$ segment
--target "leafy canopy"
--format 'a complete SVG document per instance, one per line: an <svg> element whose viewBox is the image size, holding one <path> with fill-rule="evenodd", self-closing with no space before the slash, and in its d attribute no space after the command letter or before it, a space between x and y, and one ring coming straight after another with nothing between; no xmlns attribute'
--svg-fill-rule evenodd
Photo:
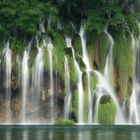
<svg viewBox="0 0 140 140"><path fill-rule="evenodd" d="M140 16L140 12L139 8L140 4L139 0L129 0L125 1L121 0L0 0L0 36L5 38L9 37L16 38L20 39L27 38L36 34L39 30L39 23L43 21L48 24L48 19L51 19L51 26L49 30L52 34L57 31L58 24L61 24L62 27L64 27L63 30L71 31L71 28L73 28L72 23L76 28L80 28L82 22L84 24L87 30L92 31L102 32L107 24L110 28L117 28L120 32L125 24L135 32L137 31L136 25L138 20Z"/></svg>

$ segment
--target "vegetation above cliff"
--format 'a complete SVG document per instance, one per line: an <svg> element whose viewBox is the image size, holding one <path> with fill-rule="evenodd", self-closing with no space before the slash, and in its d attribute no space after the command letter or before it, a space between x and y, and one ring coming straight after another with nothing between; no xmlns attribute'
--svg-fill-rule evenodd
<svg viewBox="0 0 140 140"><path fill-rule="evenodd" d="M117 0L94 0L96 1L90 0L88 1L82 0L28 0L30 1L23 0L2 0L0 3L0 34L2 38L10 38L8 37L17 38L23 41L23 37L30 37L36 34L39 30L39 23L43 21L45 22L48 28L48 32L56 31L58 29L67 30L63 26L69 27L67 26L71 26L70 29L74 24L78 28L80 27L81 23L85 24L87 29L91 31L95 31L99 32L103 30L106 25L115 30L121 31L122 27L126 26L131 28L132 30L136 32L136 26L140 13L139 7L140 3L138 0L127 0L123 1ZM56 28L50 28L54 26ZM50 23L51 21L51 25L49 25Z"/></svg>

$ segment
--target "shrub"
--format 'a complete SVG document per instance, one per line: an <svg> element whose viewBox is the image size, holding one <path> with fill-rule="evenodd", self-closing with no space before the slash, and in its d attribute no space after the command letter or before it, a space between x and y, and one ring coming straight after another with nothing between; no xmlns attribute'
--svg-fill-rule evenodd
<svg viewBox="0 0 140 140"><path fill-rule="evenodd" d="M74 125L76 123L72 120L71 120L64 118L58 118L55 122L56 125Z"/></svg>

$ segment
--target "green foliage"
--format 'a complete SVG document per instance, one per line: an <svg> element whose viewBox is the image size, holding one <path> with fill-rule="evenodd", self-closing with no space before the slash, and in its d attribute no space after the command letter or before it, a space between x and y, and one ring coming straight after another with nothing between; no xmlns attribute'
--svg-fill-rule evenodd
<svg viewBox="0 0 140 140"><path fill-rule="evenodd" d="M51 7L50 4L51 3L40 0L32 0L28 1L24 0L6 0L0 2L0 34L5 36L8 37L10 36L15 37L20 37L32 35L36 34L38 31L38 25L41 21L40 20L42 16L46 15L46 16L50 14L54 15L56 13L52 5Z"/></svg>
<svg viewBox="0 0 140 140"><path fill-rule="evenodd" d="M131 28L133 32L137 32L136 24L139 19L140 15L140 11L138 7L139 7L140 3L137 1L129 3L130 2L125 2L117 0L110 1L106 0L96 0L92 1L92 0L87 1L81 0L43 0L29 0L31 1L23 0L4 0L0 2L0 36L7 38L11 36L17 38L30 37L36 34L38 30L39 23L43 21L48 24L50 22L47 20L51 20L50 26L47 26L47 32L50 34L55 34L58 29L63 31L64 34L68 35L73 36L74 32L80 31L79 30L81 23L84 23L87 30L92 31L102 32L107 25L110 27L116 28L117 27L119 31L121 31L118 27L126 24L129 28ZM58 27L58 22L59 24L60 27Z"/></svg>
<svg viewBox="0 0 140 140"><path fill-rule="evenodd" d="M137 19L138 20L140 16L140 12L139 14L137 13L128 13L130 14L127 13L126 17L125 15L125 20L128 25L129 28L131 32L137 36L139 35L138 23Z"/></svg>
<svg viewBox="0 0 140 140"><path fill-rule="evenodd" d="M114 123L115 119L116 109L115 105L112 101L110 102L109 102L105 104L100 104L99 107L99 113L98 118L100 123L103 124L110 124Z"/></svg>
<svg viewBox="0 0 140 140"><path fill-rule="evenodd" d="M82 20L85 15L85 5L86 7L88 2L87 1L75 0L77 1L73 0L53 0L53 4L56 5L57 8L59 12L59 18L62 23L66 23L70 21L74 23L75 26L76 24L78 27L81 23L81 18Z"/></svg>
<svg viewBox="0 0 140 140"><path fill-rule="evenodd" d="M59 118L55 121L55 125L74 125L76 123L72 120L71 120L64 118Z"/></svg>
<svg viewBox="0 0 140 140"><path fill-rule="evenodd" d="M11 48L16 51L19 52L23 51L23 46L22 42L15 39L13 40L12 40L11 44Z"/></svg>
<svg viewBox="0 0 140 140"><path fill-rule="evenodd" d="M88 13L87 21L86 22L86 26L88 30L97 30L97 32L102 32L104 29L106 25L111 25L115 26L123 22L124 18L124 14L123 16L122 11L120 4L117 0L112 2L110 2L106 0L102 1L104 0L100 0L97 2L98 1L90 2L94 5L90 7L92 8L89 8Z"/></svg>

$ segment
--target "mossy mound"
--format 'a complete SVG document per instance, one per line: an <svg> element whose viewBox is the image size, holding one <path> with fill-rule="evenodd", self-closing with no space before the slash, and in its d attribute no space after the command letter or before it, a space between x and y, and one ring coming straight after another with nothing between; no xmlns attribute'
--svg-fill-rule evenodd
<svg viewBox="0 0 140 140"><path fill-rule="evenodd" d="M109 102L105 104L100 104L99 107L99 113L98 117L99 123L104 124L113 124L115 120L116 109L115 105L112 101L110 102Z"/></svg>
<svg viewBox="0 0 140 140"><path fill-rule="evenodd" d="M72 120L71 120L64 118L59 118L55 121L55 125L74 125L76 123Z"/></svg>

